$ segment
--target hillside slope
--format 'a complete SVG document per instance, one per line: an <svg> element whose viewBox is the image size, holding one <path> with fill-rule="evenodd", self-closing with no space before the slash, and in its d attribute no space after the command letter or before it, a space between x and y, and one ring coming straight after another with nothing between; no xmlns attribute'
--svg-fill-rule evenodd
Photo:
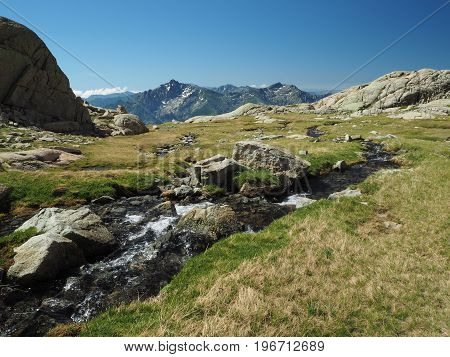
<svg viewBox="0 0 450 357"><path fill-rule="evenodd" d="M442 70L422 69L418 71L398 71L387 74L367 84L353 87L325 98L315 103L316 110L325 107L340 111L355 111L367 109L383 109L427 103L435 100L444 99L450 99L450 70Z"/></svg>
<svg viewBox="0 0 450 357"><path fill-rule="evenodd" d="M334 122L311 118L302 114L278 115L279 120L286 120L290 129L316 124L325 134L318 142L297 140L295 150L302 147L319 153L333 145L331 162L343 157L342 149L351 143L336 143L332 140L347 133L369 137L375 131L392 134L388 138L380 136L387 147L397 153L396 162L403 164L402 169L381 171L360 184L363 196L336 200L320 200L276 221L261 232L236 234L215 244L204 253L192 259L162 292L155 298L112 309L81 326L60 326L51 334L64 334L81 328L81 334L88 336L225 336L229 335L252 336L423 336L447 335L448 331L447 311L449 298L447 286L449 202L444 197L449 197L450 154L446 140L449 130L448 119L407 121L380 116L355 118L346 121ZM243 126L242 118L234 122L189 124L190 130L206 130L212 141L219 137L232 140L233 128ZM273 140L275 145L293 149L294 139L281 138ZM283 133L282 127L272 124L258 124L263 127L273 127L271 134Z"/></svg>

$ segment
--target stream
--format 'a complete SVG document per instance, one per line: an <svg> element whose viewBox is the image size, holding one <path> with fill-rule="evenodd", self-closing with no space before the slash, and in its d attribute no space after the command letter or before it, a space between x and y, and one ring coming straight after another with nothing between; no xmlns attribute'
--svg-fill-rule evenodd
<svg viewBox="0 0 450 357"><path fill-rule="evenodd" d="M383 150L381 145L371 142L365 142L364 156L366 161L352 166L342 172L335 171L323 176L309 177L311 192L293 194L278 202L269 202L261 198L248 199L239 195L231 195L215 202L204 201L196 202L177 202L173 209L162 212L154 208L164 201L156 196L148 196L125 198L103 205L90 205L91 209L101 217L107 227L119 242L118 248L100 261L90 263L68 272L63 276L56 280L26 289L12 284L0 285L0 336L36 336L45 335L48 330L59 323L86 321L109 307L156 295L184 265L192 257L208 248L198 244L194 235L173 235L174 228L180 217L194 208L223 203L229 204L238 214L248 232L256 232L272 221L292 211L292 205L298 208L362 181L377 170L396 167L390 160L391 154Z"/></svg>

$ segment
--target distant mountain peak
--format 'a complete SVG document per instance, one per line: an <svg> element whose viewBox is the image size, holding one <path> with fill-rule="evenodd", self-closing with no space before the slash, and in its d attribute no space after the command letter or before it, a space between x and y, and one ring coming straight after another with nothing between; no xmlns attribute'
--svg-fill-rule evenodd
<svg viewBox="0 0 450 357"><path fill-rule="evenodd" d="M276 82L278 83L275 83L271 85L268 87L267 88L273 89L277 89L283 87L284 85L280 82Z"/></svg>
<svg viewBox="0 0 450 357"><path fill-rule="evenodd" d="M216 115L232 111L242 105L248 103L276 105L282 105L297 104L307 102L314 102L322 97L302 91L294 85L287 85L279 82L264 88L258 88L247 86L236 86L229 84L213 88L200 87L193 84L187 84L172 80L154 89L128 96L104 99L96 97L86 98L91 104L109 108L115 108L119 105L124 105L128 112L138 115L146 122L157 123L173 120L184 120L194 116L203 115Z"/></svg>

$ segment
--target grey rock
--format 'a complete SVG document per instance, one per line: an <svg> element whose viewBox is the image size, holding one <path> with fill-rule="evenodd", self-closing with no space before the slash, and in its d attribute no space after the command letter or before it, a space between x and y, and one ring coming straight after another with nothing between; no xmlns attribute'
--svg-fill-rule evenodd
<svg viewBox="0 0 450 357"><path fill-rule="evenodd" d="M50 232L58 234L75 242L84 253L87 258L92 258L103 255L111 251L116 246L116 240L107 229L102 222L100 218L87 207L82 207L75 210L70 209L52 208L43 209L30 219L24 223L16 230L25 230L34 226L40 232Z"/></svg>
<svg viewBox="0 0 450 357"><path fill-rule="evenodd" d="M307 161L302 159L284 150L255 141L242 141L236 143L233 150L233 159L240 164L255 170L265 169L275 175L279 176L280 180L287 190L294 190L301 185L300 181L304 178L307 169L311 164Z"/></svg>
<svg viewBox="0 0 450 357"><path fill-rule="evenodd" d="M133 135L142 134L148 132L149 130L145 125L139 118L138 116L131 114L119 114L115 116L113 121L114 125L117 129L113 131L111 135Z"/></svg>
<svg viewBox="0 0 450 357"><path fill-rule="evenodd" d="M348 189L342 190L344 191L337 192L330 194L328 198L331 199L338 199L344 197L354 197L361 196L362 192L358 189L355 190L346 188Z"/></svg>
<svg viewBox="0 0 450 357"><path fill-rule="evenodd" d="M179 187L176 187L173 191L174 196L177 198L184 198L190 196L194 194L194 192L193 188L187 185L183 185Z"/></svg>
<svg viewBox="0 0 450 357"><path fill-rule="evenodd" d="M116 200L112 197L108 196L102 196L100 197L95 199L90 203L98 205L103 205L111 203L115 201Z"/></svg>
<svg viewBox="0 0 450 357"><path fill-rule="evenodd" d="M224 156L219 154L207 159L198 162L192 167L187 170L191 173L191 184L214 185L230 191L234 191L234 178L236 174L244 170L246 168L232 159L227 158Z"/></svg>
<svg viewBox="0 0 450 357"><path fill-rule="evenodd" d="M89 134L95 134L95 128L90 118L88 111L83 107L81 99L76 97L70 87L69 80L61 70L52 54L41 39L32 31L24 26L6 18L0 16L0 61L2 65L0 71L1 80L0 85L0 111L5 112L11 120L17 124L28 126L35 126L49 131Z"/></svg>
<svg viewBox="0 0 450 357"><path fill-rule="evenodd" d="M9 200L10 194L12 190L8 187L4 185L0 184L0 208L5 207L9 202Z"/></svg>
<svg viewBox="0 0 450 357"><path fill-rule="evenodd" d="M56 278L60 273L68 269L82 265L85 261L83 253L72 241L52 232L48 232L33 237L19 247L15 249L14 263L9 269L7 274L8 278L16 281L22 284L31 284Z"/></svg>
<svg viewBox="0 0 450 357"><path fill-rule="evenodd" d="M343 160L340 160L335 163L332 168L333 170L342 171L346 170L348 168L348 164Z"/></svg>
<svg viewBox="0 0 450 357"><path fill-rule="evenodd" d="M202 208L195 208L184 214L177 225L176 230L187 230L192 231L204 236L209 236L212 241L214 241L239 231L242 229L242 225L239 221L235 212L229 205L215 205Z"/></svg>
<svg viewBox="0 0 450 357"><path fill-rule="evenodd" d="M153 216L165 216L167 217L176 216L177 214L175 206L171 201L168 201L161 203L151 209L151 213L148 215Z"/></svg>
<svg viewBox="0 0 450 357"><path fill-rule="evenodd" d="M370 115L380 113L382 109L426 103L440 99L449 98L450 94L450 70L441 70L423 69L418 71L399 71L390 73L383 76L368 84L353 87L343 91L324 98L314 104L315 110L332 110L353 112L367 110L372 110L361 114Z"/></svg>
<svg viewBox="0 0 450 357"><path fill-rule="evenodd" d="M46 167L50 165L66 165L72 161L79 160L82 156L68 153L63 151L52 149L41 148L26 151L14 152L8 152L0 153L0 161L8 165L17 169L28 170L34 170Z"/></svg>

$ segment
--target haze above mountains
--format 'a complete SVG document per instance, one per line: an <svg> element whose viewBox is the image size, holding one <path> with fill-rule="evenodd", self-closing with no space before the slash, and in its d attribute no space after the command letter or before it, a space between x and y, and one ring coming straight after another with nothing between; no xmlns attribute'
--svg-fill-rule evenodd
<svg viewBox="0 0 450 357"><path fill-rule="evenodd" d="M202 87L192 84L181 83L175 80L171 80L155 89L137 93L127 92L104 95L94 95L87 97L86 101L95 106L112 109L120 105L124 106L128 112L138 115L145 123L159 123L174 120L185 120L191 117L202 115L216 115L232 111L242 105L248 103L275 105L287 105L314 102L324 97L323 93L319 94L303 91L293 85L278 83L262 88L257 88L249 86L236 86L228 84L218 87Z"/></svg>

